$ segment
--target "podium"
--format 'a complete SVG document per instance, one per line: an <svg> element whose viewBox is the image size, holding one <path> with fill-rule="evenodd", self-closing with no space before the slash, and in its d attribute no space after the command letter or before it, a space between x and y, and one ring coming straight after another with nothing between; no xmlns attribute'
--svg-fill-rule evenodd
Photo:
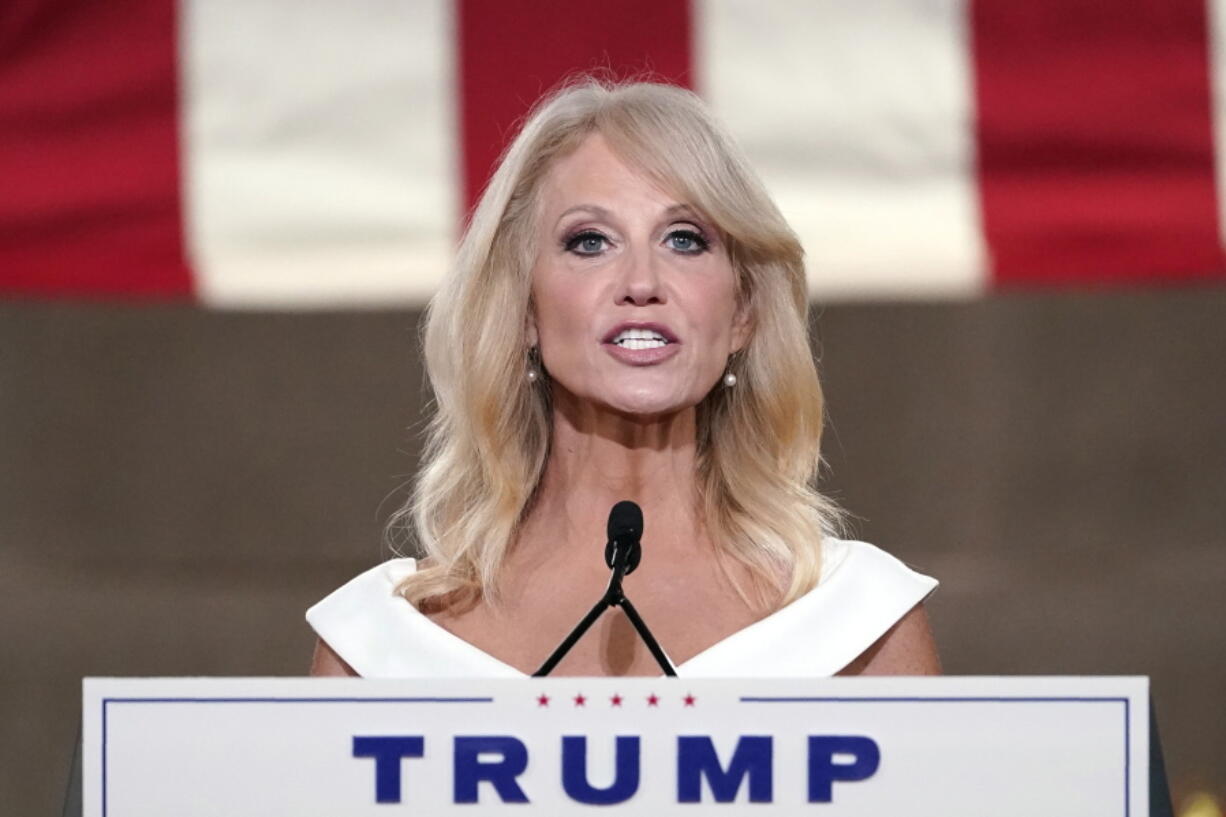
<svg viewBox="0 0 1226 817"><path fill-rule="evenodd" d="M145 817L149 815L413 815L613 812L640 815L706 814L935 815L1111 815L1163 817L1171 812L1157 742L1152 739L1147 679L1130 677L938 678L874 677L819 679L562 678L386 680L330 679L88 679L84 680L80 812L88 817Z"/></svg>

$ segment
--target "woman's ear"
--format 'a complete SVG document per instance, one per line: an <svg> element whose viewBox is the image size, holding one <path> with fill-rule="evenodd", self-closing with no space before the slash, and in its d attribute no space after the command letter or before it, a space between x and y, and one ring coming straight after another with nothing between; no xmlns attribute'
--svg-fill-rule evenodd
<svg viewBox="0 0 1226 817"><path fill-rule="evenodd" d="M535 319L534 308L530 302L526 315L525 324L525 343L528 348L533 348L538 346L539 341Z"/></svg>
<svg viewBox="0 0 1226 817"><path fill-rule="evenodd" d="M731 351L735 353L740 351L746 347L753 333L753 326L752 311L747 301L741 301L738 306L734 315L732 327L732 338Z"/></svg>

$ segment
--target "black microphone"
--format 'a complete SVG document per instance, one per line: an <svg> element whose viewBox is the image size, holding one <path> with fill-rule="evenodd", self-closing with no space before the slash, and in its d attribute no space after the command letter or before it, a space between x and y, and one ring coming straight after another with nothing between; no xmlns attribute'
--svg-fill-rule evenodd
<svg viewBox="0 0 1226 817"><path fill-rule="evenodd" d="M634 570L640 563L642 554L641 541L644 526L642 510L635 502L624 500L615 504L611 510L607 524L606 564L613 570L606 591L587 614L532 676L545 676L554 668L582 636L609 607L620 605L666 676L676 676L675 669L644 622L622 590L622 578Z"/></svg>
<svg viewBox="0 0 1226 817"><path fill-rule="evenodd" d="M608 540L605 551L605 560L608 567L615 569L619 563L623 566L623 575L629 575L641 562L641 538L643 530L643 515L640 507L632 501L624 500L615 504L611 509L607 524L607 534Z"/></svg>

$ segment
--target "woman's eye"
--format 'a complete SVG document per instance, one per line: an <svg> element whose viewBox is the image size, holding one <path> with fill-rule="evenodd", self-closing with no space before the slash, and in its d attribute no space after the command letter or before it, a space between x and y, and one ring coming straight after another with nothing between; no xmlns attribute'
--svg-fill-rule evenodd
<svg viewBox="0 0 1226 817"><path fill-rule="evenodd" d="M570 237L565 244L565 250L581 255L596 255L607 249L608 239L602 234L589 231L580 233Z"/></svg>
<svg viewBox="0 0 1226 817"><path fill-rule="evenodd" d="M693 230L674 230L667 235L665 242L667 246L677 252L685 254L696 254L704 252L710 247L704 236Z"/></svg>

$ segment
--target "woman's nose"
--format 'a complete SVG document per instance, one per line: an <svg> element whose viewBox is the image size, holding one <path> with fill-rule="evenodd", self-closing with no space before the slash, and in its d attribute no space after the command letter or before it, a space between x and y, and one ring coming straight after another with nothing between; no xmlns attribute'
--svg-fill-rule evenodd
<svg viewBox="0 0 1226 817"><path fill-rule="evenodd" d="M635 253L625 259L625 267L619 286L618 303L639 306L666 302L659 271L656 266L656 260L648 253Z"/></svg>

